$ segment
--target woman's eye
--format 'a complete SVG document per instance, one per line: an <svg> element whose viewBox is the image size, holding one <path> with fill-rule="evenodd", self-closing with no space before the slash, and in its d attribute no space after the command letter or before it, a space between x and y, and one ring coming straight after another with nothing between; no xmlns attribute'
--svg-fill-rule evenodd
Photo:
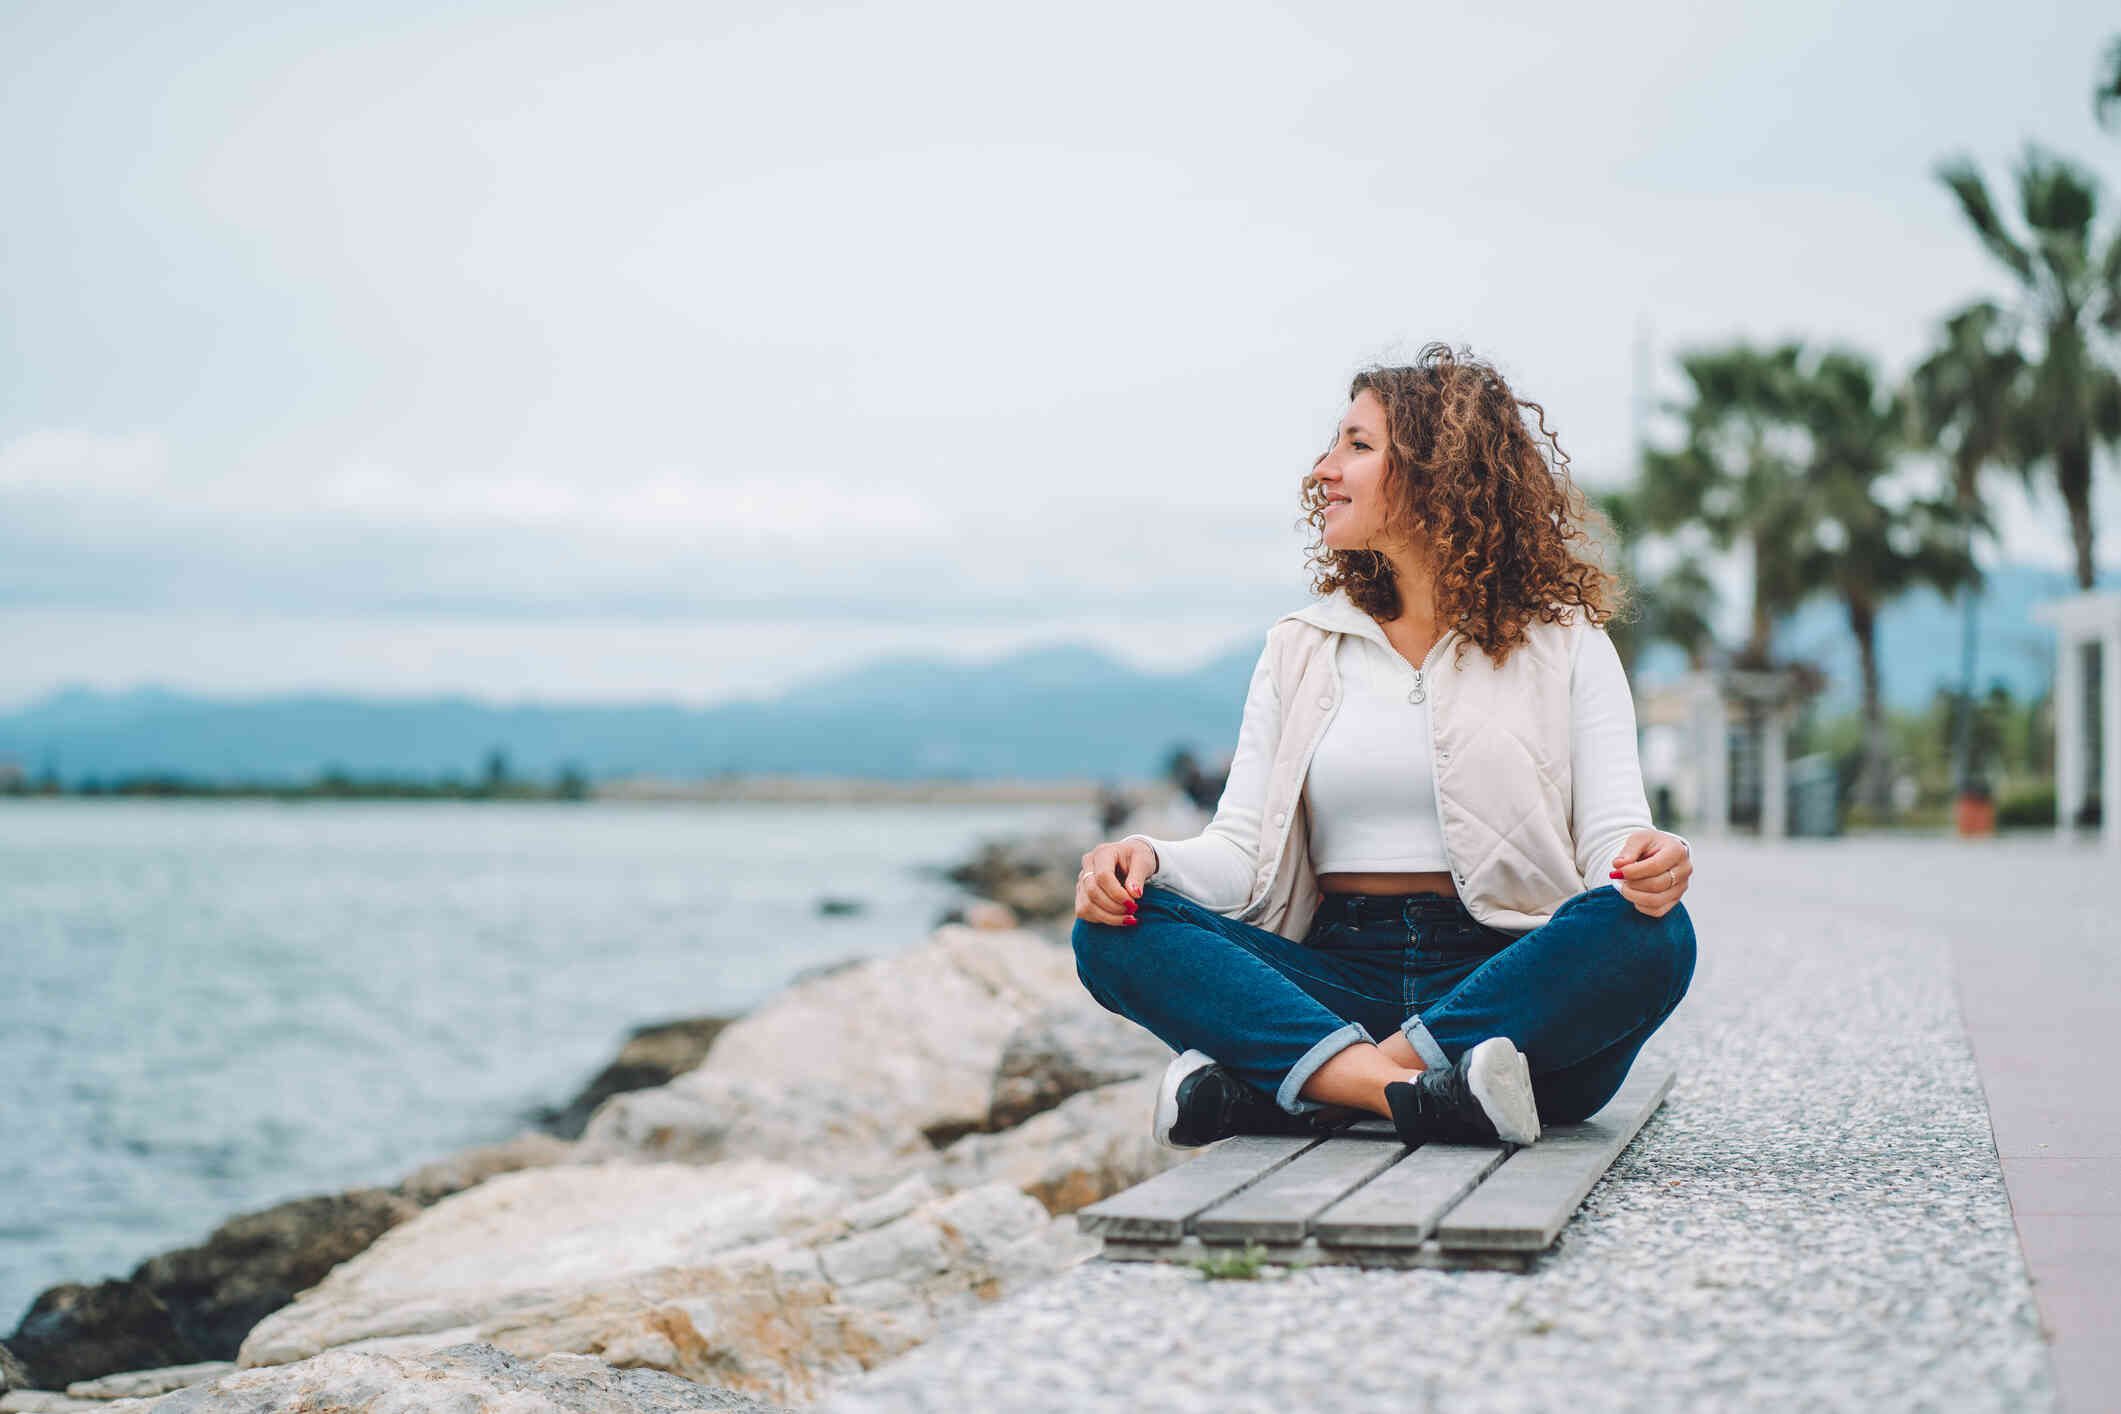
<svg viewBox="0 0 2121 1414"><path fill-rule="evenodd" d="M1367 450L1369 445L1358 440L1353 442L1352 445L1357 448Z"/></svg>

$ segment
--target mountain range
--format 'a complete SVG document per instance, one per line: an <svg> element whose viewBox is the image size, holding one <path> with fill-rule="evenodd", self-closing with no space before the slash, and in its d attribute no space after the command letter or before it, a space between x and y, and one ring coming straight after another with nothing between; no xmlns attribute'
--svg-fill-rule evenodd
<svg viewBox="0 0 2121 1414"><path fill-rule="evenodd" d="M302 694L231 700L148 686L116 691L64 686L0 718L0 755L34 776L51 770L69 785L152 773L207 780L304 782L334 768L357 777L474 778L491 752L504 752L513 775L539 779L571 766L596 779L635 775L804 774L890 778L984 777L1136 779L1160 774L1176 746L1218 759L1234 745L1246 685L1264 639L1262 632L1195 668L1175 674L1142 671L1080 643L1044 644L976 665L930 657L889 657L795 683L768 700L713 704L499 705L461 696L375 700L349 694ZM2002 683L2019 700L2046 691L2053 672L2053 633L2029 615L2032 604L2072 592L2062 572L2005 566L1991 572L1980 615L1978 684ZM1959 675L1961 629L1957 606L1923 590L1898 600L1881 614L1879 651L1886 700L1896 709L1919 709ZM1819 662L1832 679L1823 710L1853 711L1859 701L1855 646L1837 605L1816 600L1777 626L1778 649ZM1659 645L1637 661L1632 678L1639 693L1674 679L1685 667L1678 651Z"/></svg>

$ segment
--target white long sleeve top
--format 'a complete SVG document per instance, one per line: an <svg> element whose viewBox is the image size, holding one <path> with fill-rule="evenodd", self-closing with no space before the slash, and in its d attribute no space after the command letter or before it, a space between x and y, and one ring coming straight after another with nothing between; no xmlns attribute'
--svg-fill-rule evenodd
<svg viewBox="0 0 2121 1414"><path fill-rule="evenodd" d="M1315 872L1423 872L1449 869L1436 810L1425 694L1415 690L1417 671L1373 624L1368 631L1343 634L1335 649L1345 690L1342 701L1312 757L1304 785ZM1578 838L1595 841L1589 856L1599 862L1585 888L1610 885L1609 870L1629 834L1653 827L1640 769L1632 694L1616 649L1603 629L1588 626L1577 638L1570 668L1572 826ZM1261 816L1281 710L1264 650L1251 676L1239 738L1212 830L1190 839L1164 840L1133 834L1155 848L1159 866L1149 879L1218 912L1234 916L1246 903L1258 854Z"/></svg>

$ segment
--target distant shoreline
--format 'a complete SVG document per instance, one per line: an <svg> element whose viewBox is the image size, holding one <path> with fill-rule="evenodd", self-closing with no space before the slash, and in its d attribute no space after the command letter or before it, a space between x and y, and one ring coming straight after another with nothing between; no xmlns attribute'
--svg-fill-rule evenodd
<svg viewBox="0 0 2121 1414"><path fill-rule="evenodd" d="M0 800L63 799L71 800L236 799L300 802L363 800L574 804L585 801L631 803L1030 804L1095 804L1114 789L1136 799L1169 794L1166 783L1120 780L1062 779L903 779L797 776L734 776L686 779L639 777L580 783L561 791L514 781L497 789L408 782L350 782L338 784L273 785L257 783L127 782L89 790L0 790Z"/></svg>
<svg viewBox="0 0 2121 1414"><path fill-rule="evenodd" d="M1156 784L1066 778L1050 780L1004 778L987 780L955 778L894 780L847 777L750 776L725 778L685 779L639 778L598 783L590 792L595 800L655 800L853 803L1095 803L1103 790L1113 785L1133 793L1169 790Z"/></svg>

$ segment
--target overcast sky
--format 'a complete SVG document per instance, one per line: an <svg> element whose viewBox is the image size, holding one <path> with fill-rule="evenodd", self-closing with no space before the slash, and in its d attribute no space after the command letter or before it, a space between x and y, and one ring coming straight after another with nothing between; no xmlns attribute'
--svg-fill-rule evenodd
<svg viewBox="0 0 2121 1414"><path fill-rule="evenodd" d="M1850 342L1904 371L1951 307L2003 287L1932 171L1942 155L1971 152L2000 191L2027 137L2097 168L2121 213L2121 141L2090 121L2094 57L2121 23L2101 4L1904 4L1426 6L782 4L16 3L0 6L0 291L0 706L69 682L247 692L326 686L389 696L446 689L495 698L718 700L906 649L976 658L1051 639L1088 638L1137 663L1185 666L1247 639L1306 598L1295 486L1337 422L1350 373L1439 337L1493 359L1547 414L1590 487L1628 474L1637 341L1647 329L1663 394L1675 348L1738 336ZM2066 566L2060 503L2005 497L2009 558ZM2121 565L2121 477L2097 487L2102 565Z"/></svg>

